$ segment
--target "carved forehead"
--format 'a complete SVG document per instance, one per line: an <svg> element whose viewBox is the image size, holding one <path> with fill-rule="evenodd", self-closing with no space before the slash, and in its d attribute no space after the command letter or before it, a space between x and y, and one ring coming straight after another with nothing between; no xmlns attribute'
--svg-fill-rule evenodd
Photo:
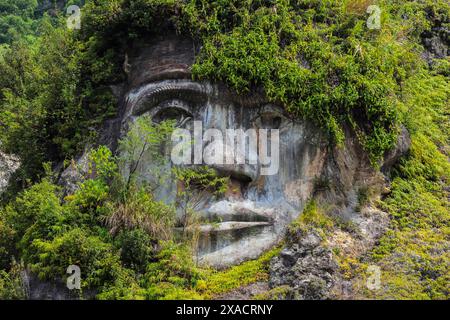
<svg viewBox="0 0 450 320"><path fill-rule="evenodd" d="M190 88L199 87L198 93L208 96L208 100L225 103L231 103L248 107L260 106L269 102L260 88L252 90L249 94L238 94L222 83L211 83L207 81L200 83L191 80L191 68L195 61L196 53L196 47L194 41L188 37L171 33L166 35L136 41L130 49L127 55L125 68L128 74L128 86L126 114L132 114L139 103L146 103L156 93L161 96L168 95L182 95L189 91L189 95L193 95L195 90L185 90ZM170 81L176 81L168 85Z"/></svg>
<svg viewBox="0 0 450 320"><path fill-rule="evenodd" d="M193 40L189 38L172 34L139 41L133 44L133 48L129 54L126 68L129 68L129 82L130 86L135 88L149 82L167 79L187 79L191 77L190 71L195 59L195 48Z"/></svg>

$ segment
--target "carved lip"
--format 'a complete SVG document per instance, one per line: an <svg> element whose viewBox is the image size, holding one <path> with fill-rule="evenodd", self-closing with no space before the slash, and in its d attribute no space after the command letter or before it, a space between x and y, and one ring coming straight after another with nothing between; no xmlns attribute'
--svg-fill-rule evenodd
<svg viewBox="0 0 450 320"><path fill-rule="evenodd" d="M209 211L208 213L207 220L212 222L216 221L227 222L261 222L268 223L272 222L272 217L267 215L260 214L253 211L247 211L242 210L231 213L213 212Z"/></svg>
<svg viewBox="0 0 450 320"><path fill-rule="evenodd" d="M210 211L206 213L202 217L202 221L200 225L196 227L188 227L188 231L193 231L194 228L201 233L216 233L229 232L247 229L258 229L271 226L275 223L272 216L258 213L250 210L248 211L242 210L239 212L228 213L218 212L214 213ZM181 227L176 227L175 230L180 231L184 229Z"/></svg>
<svg viewBox="0 0 450 320"><path fill-rule="evenodd" d="M232 231L245 229L252 228L265 227L273 224L269 222L250 222L226 221L228 222L215 223L203 224L198 227L198 231L201 233L222 232ZM177 230L181 230L181 228L177 228Z"/></svg>
<svg viewBox="0 0 450 320"><path fill-rule="evenodd" d="M257 208L253 208L253 203L248 201L246 202L238 202L222 201L211 206L205 213L203 217L206 222L200 227L201 231L207 232L212 231L224 231L258 227L269 226L273 224L273 217L271 212L264 212L263 209Z"/></svg>

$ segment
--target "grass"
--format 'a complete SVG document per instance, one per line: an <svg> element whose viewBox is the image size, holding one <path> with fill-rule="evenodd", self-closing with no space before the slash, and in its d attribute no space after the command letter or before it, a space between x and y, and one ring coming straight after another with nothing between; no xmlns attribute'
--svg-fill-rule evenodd
<svg viewBox="0 0 450 320"><path fill-rule="evenodd" d="M203 298L208 299L214 298L214 297L231 291L240 287L246 286L259 281L268 281L269 275L269 268L270 260L279 253L281 249L279 246L265 253L258 259L245 262L241 264L222 271L212 270L204 270L203 280L198 281L195 290L201 294Z"/></svg>

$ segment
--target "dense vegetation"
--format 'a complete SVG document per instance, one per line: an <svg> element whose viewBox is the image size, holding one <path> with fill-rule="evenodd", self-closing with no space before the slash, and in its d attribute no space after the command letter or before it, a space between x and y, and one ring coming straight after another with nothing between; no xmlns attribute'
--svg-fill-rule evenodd
<svg viewBox="0 0 450 320"><path fill-rule="evenodd" d="M392 215L393 226L370 256L351 265L355 274L373 261L382 266L385 286L378 292L361 292L362 296L389 298L448 298L449 269L448 265L449 211L449 133L450 61L435 59L430 65L422 59L423 48L420 36L434 27L449 26L450 6L446 0L389 1L301 0L132 0L86 1L83 11L82 30L67 31L62 12L68 1L47 14L42 11L45 1L25 0L0 0L0 137L2 151L18 155L23 160L0 211L0 298L24 298L19 271L26 265L43 279L54 280L64 278L67 265L78 264L83 270L83 289L95 289L98 298L131 299L208 298L247 283L267 278L267 263L273 253L224 272L199 269L191 259L194 237L185 234L182 242L170 231L175 224L196 224L189 211L183 221L176 221L173 208L154 200L149 187L138 187L132 180L124 181L119 172L131 159L118 159L104 146L91 151L90 168L75 194L65 195L55 183L58 173L51 172L56 165L75 156L95 134L101 122L115 114L116 103L108 86L125 80L122 68L127 44L140 37L169 28L191 36L202 45L193 73L194 78L223 81L240 93L261 88L271 100L281 104L293 115L313 121L330 135L330 143L341 143L344 127L353 128L376 166L395 140L401 123L411 132L413 143L410 155L394 170L391 194L379 205ZM382 8L381 29L371 30L366 27L366 8L374 2ZM183 177L212 181L215 188L222 183L207 172L191 172ZM170 130L170 123L156 128L142 125L138 130L155 133L162 139ZM141 147L132 132L120 144L130 150Z"/></svg>
<svg viewBox="0 0 450 320"><path fill-rule="evenodd" d="M450 274L448 242L450 238L450 198L449 181L450 177L449 148L449 104L450 88L448 79L438 75L431 76L421 73L409 79L405 86L405 122L412 133L412 144L410 155L401 161L392 178L391 195L380 204L381 208L392 214L392 229L381 239L380 243L373 251L367 262L379 265L383 271L383 288L378 292L368 294L373 297L409 299L448 299L450 292L449 284Z"/></svg>

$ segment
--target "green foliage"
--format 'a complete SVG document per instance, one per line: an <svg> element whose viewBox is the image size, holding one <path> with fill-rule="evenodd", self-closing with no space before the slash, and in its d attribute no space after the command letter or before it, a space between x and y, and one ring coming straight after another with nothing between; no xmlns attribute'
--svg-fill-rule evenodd
<svg viewBox="0 0 450 320"><path fill-rule="evenodd" d="M5 270L0 270L0 300L18 300L25 299L26 295L24 285L22 278L23 267L18 264L14 264L9 272L3 271Z"/></svg>
<svg viewBox="0 0 450 320"><path fill-rule="evenodd" d="M140 228L144 230L154 239L158 239L167 240L171 238L175 219L175 209L167 205L160 201L156 201L146 188L132 187L128 191L126 197L123 201L109 203L109 212L106 218L106 224L113 235L117 234L123 230L130 230Z"/></svg>
<svg viewBox="0 0 450 320"><path fill-rule="evenodd" d="M86 6L85 29L81 34L81 39L89 39L89 50L99 51L102 64L114 61L115 67L122 65L124 54L120 48L125 43L147 34L158 33L161 29L174 28L195 38L203 45L192 71L195 78L224 81L239 92L246 92L261 86L270 100L283 105L295 116L311 120L323 128L336 143L344 139L343 127L350 126L355 130L375 165L395 141L398 125L398 108L403 99L403 82L425 68L418 55L417 38L423 31L430 30L434 23L447 23L450 10L446 1L379 1L378 5L383 8L382 30L374 31L366 28L366 9L373 1L300 1L278 0L271 1L251 0L246 1L166 0L116 0L110 7L92 2ZM112 73L104 78L117 79L118 70L112 67L103 69ZM113 47L119 47L115 52L108 51Z"/></svg>
<svg viewBox="0 0 450 320"><path fill-rule="evenodd" d="M74 49L73 44L66 32L54 29L47 24L45 34L30 48L24 43L14 43L11 48L4 51L0 63L0 87L1 93L0 98L1 110L0 114L2 147L5 151L17 154L24 162L22 169L24 178L36 177L41 171L41 165L44 161L61 159L63 152L71 152L76 139L75 129L76 125L76 120L80 112L80 105L75 90L78 80L78 69L73 60ZM11 69L17 65L19 69Z"/></svg>
<svg viewBox="0 0 450 320"><path fill-rule="evenodd" d="M161 151L167 145L175 126L174 121L164 121L158 124L154 123L149 115L143 115L131 124L126 136L119 141L120 165L121 174L127 178L127 186L136 181L139 167L144 160L151 161L152 166L146 168L148 175L154 180L150 184L150 188L155 189L159 187L168 177L171 173L161 168L167 164L167 154Z"/></svg>
<svg viewBox="0 0 450 320"><path fill-rule="evenodd" d="M193 169L188 169L176 167L173 171L176 179L182 183L184 187L184 192L192 192L193 190L208 191L217 196L223 195L227 190L229 178L227 177L219 177L214 169L207 167L201 166L203 167L197 167Z"/></svg>
<svg viewBox="0 0 450 320"><path fill-rule="evenodd" d="M38 4L36 0L20 0L16 1L8 0L2 0L0 3L0 44L5 43L10 43L24 36L33 34L33 27L37 24L33 20L34 12L36 9Z"/></svg>
<svg viewBox="0 0 450 320"><path fill-rule="evenodd" d="M155 192L170 176L170 171L166 170L167 159L162 151L169 139L174 127L173 122L169 121L155 124L150 117L144 115L130 125L130 129L125 137L119 141L119 147L118 152L120 156L116 159L117 165L111 164L111 160L107 160L107 165L103 165L109 173L108 175L113 177L111 195L108 205L109 212L106 216L106 222L112 234L117 234L124 230L142 229L150 235L152 239L169 240L172 236L172 229L175 219L175 212L174 208L154 199ZM145 168L153 180L144 182L139 180L137 174L144 160L152 164ZM102 158L109 159L110 155Z"/></svg>
<svg viewBox="0 0 450 320"><path fill-rule="evenodd" d="M269 267L270 261L274 256L278 255L281 250L279 246L263 254L260 258L251 261L245 262L240 265L235 266L223 271L215 271L211 270L205 272L204 279L197 282L197 291L201 292L206 299L210 299L216 296L249 284L260 281L267 281L269 276Z"/></svg>
<svg viewBox="0 0 450 320"><path fill-rule="evenodd" d="M42 163L47 161L58 162L74 155L92 134L89 129L103 123L104 119L111 116L115 106L115 102L109 89L103 88L96 89L82 79L81 64L83 45L76 41L68 30L53 27L47 18L41 21L42 35L30 44L20 40L0 51L0 124L0 134L3 151L18 155L23 162L18 174L19 181L36 180L43 172Z"/></svg>
<svg viewBox="0 0 450 320"><path fill-rule="evenodd" d="M104 146L101 146L96 149L92 150L89 154L88 170L85 174L84 181L80 182L79 187L75 193L65 197L65 208L67 212L65 220L70 224L83 225L88 227L92 227L99 224L104 217L109 212L107 202L111 197L111 189L109 184L116 179L118 172L116 160L109 149Z"/></svg>
<svg viewBox="0 0 450 320"><path fill-rule="evenodd" d="M120 273L116 274L115 282L103 289L96 297L97 299L102 300L145 300L145 290L139 286L139 284L136 280L134 275L124 268Z"/></svg>
<svg viewBox="0 0 450 320"><path fill-rule="evenodd" d="M448 184L450 173L450 164L448 160L448 139L449 135L448 118L448 109L450 97L450 91L447 78L437 75L432 76L422 73L416 75L405 84L405 103L402 107L404 120L412 134L412 145L409 156L403 160L394 172L390 195L383 201L382 208L389 212L392 218L392 227L381 239L372 252L370 261L364 261L364 264L376 264L382 268L382 288L374 292L363 290L359 293L365 297L385 299L448 299L450 294L448 286L450 275L448 247L450 215Z"/></svg>
<svg viewBox="0 0 450 320"><path fill-rule="evenodd" d="M370 30L365 27L370 0L347 1L233 0L228 1L184 0L132 0L88 1L83 12L82 31L70 32L64 28L64 19L41 17L36 0L0 1L0 66L0 138L3 151L18 155L23 162L15 180L21 183L9 193L12 201L0 210L0 289L1 299L24 298L20 275L21 267L11 261L19 257L44 279L62 279L69 264L78 264L82 270L83 287L99 289L98 299L191 299L210 298L255 281L267 281L269 260L277 251L272 251L258 259L224 271L202 270L195 265L187 243L175 244L171 230L175 223L175 209L153 199L155 190L171 173L183 182L182 196L191 200L196 189L217 195L225 193L227 181L209 169L163 171L164 159L160 152L173 129L173 123L155 124L144 115L131 128L130 133L120 144L121 159L115 158L107 148L101 147L91 152L89 169L77 192L62 200L59 188L43 177L45 162L57 163L74 156L104 120L115 114L116 102L109 86L127 79L122 69L127 49L134 39L172 29L191 36L202 46L192 71L194 78L222 81L241 94L261 88L271 101L284 106L293 116L308 120L323 128L332 142L341 143L347 126L354 130L375 166L393 144L400 122L412 133L413 144L410 154L393 172L392 193L381 204L392 216L392 227L360 268L369 262L381 265L383 274L381 291L360 293L364 297L383 298L448 299L449 268L448 263L449 214L448 181L450 172L448 143L449 59L435 60L431 69L421 58L420 34L437 26L449 26L450 6L442 0L400 1L377 1L383 12L381 30ZM306 228L328 232L341 223L326 215L311 201L301 216L289 229L291 235ZM145 155L156 165L151 173L155 181L149 185L140 185L136 173ZM285 288L277 288L271 295L283 297ZM16 195L16 191L38 181L35 185ZM160 239L168 240L159 248L154 244ZM327 188L327 184L317 181L316 188ZM364 203L367 195L361 191L359 200ZM126 182L119 173L126 173Z"/></svg>
<svg viewBox="0 0 450 320"><path fill-rule="evenodd" d="M109 193L109 188L107 184L102 181L98 180L89 179L80 185L80 187L77 191L72 198L72 204L78 207L81 212L94 213L102 213L103 205L108 198Z"/></svg>
<svg viewBox="0 0 450 320"><path fill-rule="evenodd" d="M396 58L402 56L406 69L410 67L411 56L400 43L390 42L389 51L385 50L387 42L384 35L375 35L368 29L362 28L365 16L356 16L347 10L343 1L331 1L316 5L284 1L245 1L238 4L232 1L222 5L205 1L191 1L188 5L188 22L205 44L193 72L197 78L223 80L239 92L252 90L256 86L262 86L270 100L284 104L287 110L297 116L312 120L327 131L335 142L341 142L343 138L342 125L349 124L353 126L375 164L392 145L396 134L395 84ZM328 17L324 22L322 17Z"/></svg>
<svg viewBox="0 0 450 320"><path fill-rule="evenodd" d="M149 234L141 229L134 229L134 230L122 232L118 237L118 241L120 245L121 260L126 267L134 270L139 273L144 273L149 262L155 258L156 249L155 240L152 239Z"/></svg>
<svg viewBox="0 0 450 320"><path fill-rule="evenodd" d="M40 235L46 238L55 232L54 227L61 213L60 201L57 195L58 190L56 186L52 184L47 180L43 180L42 182L33 186L29 189L25 191L20 195L10 204L5 208L4 213L7 220L20 238L36 229L40 230Z"/></svg>
<svg viewBox="0 0 450 320"><path fill-rule="evenodd" d="M191 291L195 286L201 275L200 271L195 265L192 258L192 252L184 244L176 244L170 241L161 243L162 247L156 257L158 261L148 264L147 271L144 277L143 284L147 289L146 294L148 299L193 299L200 298L200 295L196 294Z"/></svg>
<svg viewBox="0 0 450 320"><path fill-rule="evenodd" d="M290 234L294 236L299 232L308 231L313 229L318 231L322 233L331 231L335 224L332 218L325 214L318 206L314 200L308 202L301 215L290 225L288 230Z"/></svg>
<svg viewBox="0 0 450 320"><path fill-rule="evenodd" d="M110 149L105 146L99 146L98 148L91 151L89 155L89 165L90 165L87 175L94 175L103 181L107 182L117 174L118 167L117 163L117 159L114 158Z"/></svg>
<svg viewBox="0 0 450 320"><path fill-rule="evenodd" d="M0 82L3 97L0 120L4 125L1 134L4 148L19 155L25 162L21 171L22 178L34 178L42 172L41 163L45 161L59 161L74 154L80 145L89 135L88 128L98 125L114 113L115 101L108 86L124 80L123 66L127 44L136 38L170 28L189 34L202 43L202 49L193 70L194 78L224 81L239 92L245 92L261 86L269 99L286 107L293 115L311 120L326 130L333 141L340 142L344 138L343 127L348 125L354 129L375 164L394 143L398 125L398 112L405 99L404 86L406 80L424 71L427 65L420 62L416 37L436 24L447 24L450 9L446 1L379 1L383 11L382 29L377 31L370 30L364 26L367 16L364 9L371 1L262 1L146 0L115 0L107 2L88 1L83 12L83 30L74 33L50 26L50 21L42 21L42 33L29 50L25 44L15 43L2 54L0 69L6 76ZM15 4L5 3L5 12L22 13L29 17L35 5L29 0Z"/></svg>
<svg viewBox="0 0 450 320"><path fill-rule="evenodd" d="M174 220L174 210L160 202L156 202L146 189L131 184L126 192L111 189L107 183L125 185L113 181L122 177L118 174L118 161L107 148L102 146L90 152L88 168L85 179L73 195L67 195L63 202L58 188L46 179L24 191L0 212L0 253L2 268L9 269L13 256L21 257L30 268L43 279L50 280L63 279L68 265L78 265L82 271L82 288L95 288L100 291L99 298L108 299L142 298L144 295L131 268L140 273L145 272L147 265L154 256L156 250L153 246L157 239L170 238ZM117 239L113 239L108 233L107 227L111 228L112 234L121 233ZM126 195L125 199L117 196L116 192ZM118 212L123 213L122 220L118 219Z"/></svg>
<svg viewBox="0 0 450 320"><path fill-rule="evenodd" d="M8 223L0 212L0 270L9 270L14 256L16 255L15 240L16 242L16 231Z"/></svg>
<svg viewBox="0 0 450 320"><path fill-rule="evenodd" d="M192 260L192 254L188 247L184 245L177 245L170 242L162 243L162 250L157 256L158 262L149 264L147 271L142 284L147 290L147 298L151 299L184 300L211 299L225 293L243 286L259 281L267 281L269 276L269 264L271 259L280 252L280 247L275 248L264 254L259 258L255 260L246 262L228 269L220 271L211 269L202 269L195 266Z"/></svg>
<svg viewBox="0 0 450 320"><path fill-rule="evenodd" d="M40 183L35 185L21 194L3 209L0 215L2 233L0 246L2 254L2 268L7 269L12 258L22 258L27 262L34 259L38 254L35 249L31 245L35 239L49 240L64 230L64 226L62 222L64 218L63 211L58 194L58 188L47 180L44 180Z"/></svg>
<svg viewBox="0 0 450 320"><path fill-rule="evenodd" d="M57 279L64 275L68 266L73 265L79 266L83 273L82 275L83 287L101 287L113 282L121 271L119 256L112 251L112 246L104 242L99 238L95 236L90 236L84 229L75 228L49 241L44 241L40 239L35 239L31 246L35 248L39 254L38 259L31 264L31 270L37 274L43 279Z"/></svg>

